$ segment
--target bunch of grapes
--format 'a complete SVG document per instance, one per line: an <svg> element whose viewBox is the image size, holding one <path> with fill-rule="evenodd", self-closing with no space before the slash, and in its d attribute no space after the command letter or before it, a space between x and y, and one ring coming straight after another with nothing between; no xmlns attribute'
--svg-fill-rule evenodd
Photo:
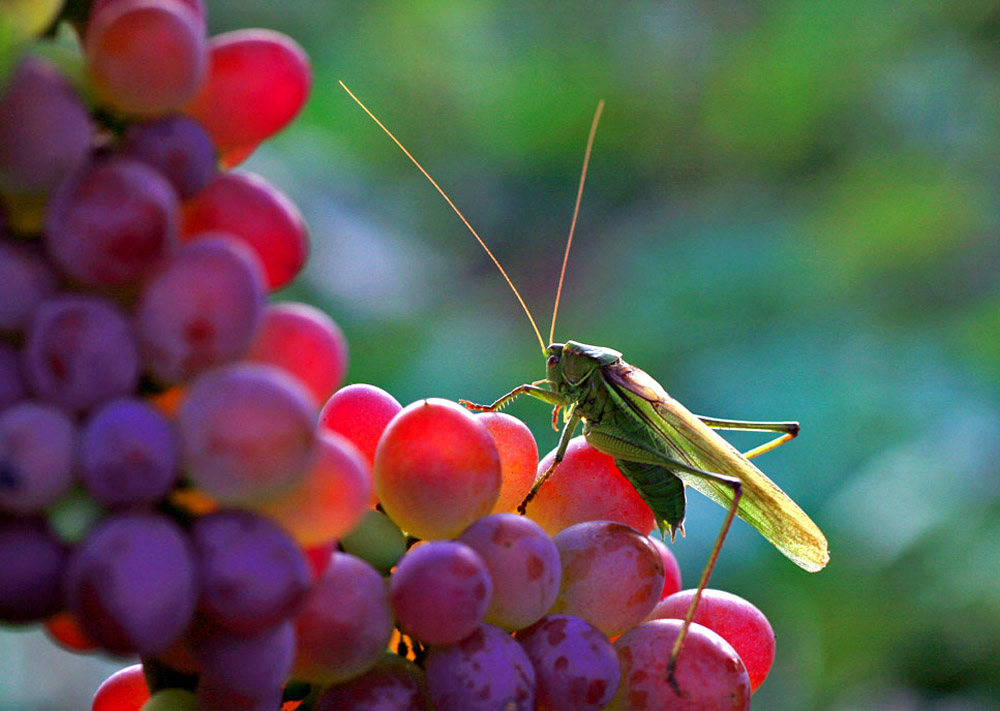
<svg viewBox="0 0 1000 711"><path fill-rule="evenodd" d="M471 414L453 402L428 398L405 407L373 384L342 386L348 359L345 339L332 319L309 305L267 301L302 269L309 252L305 225L294 204L263 178L235 167L297 114L309 93L308 58L289 37L261 29L207 36L203 0L23 0L7 3L0 61L0 517L0 623L43 624L57 642L78 652L94 649L143 660L108 679L94 697L93 711L459 710L744 709L769 669L774 651L771 627L758 609L733 595L708 589L697 609L671 685L665 667L694 591L681 591L680 570L666 545L647 534L655 524L651 513L609 458L577 438L524 517L512 513L554 454L541 460L529 428L506 413Z"/></svg>

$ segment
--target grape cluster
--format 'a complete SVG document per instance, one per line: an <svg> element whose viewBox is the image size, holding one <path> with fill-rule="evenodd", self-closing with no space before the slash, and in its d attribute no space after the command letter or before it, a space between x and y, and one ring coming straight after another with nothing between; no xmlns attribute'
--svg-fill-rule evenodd
<svg viewBox="0 0 1000 711"><path fill-rule="evenodd" d="M767 674L774 652L771 626L755 606L721 591L706 590L677 664L674 689L664 669L694 591L681 591L680 568L664 543L645 534L655 526L652 514L608 457L576 439L523 518L512 513L554 454L540 460L535 438L521 421L502 413L473 415L455 403L431 398L402 407L387 391L365 383L342 387L349 355L343 335L330 318L310 305L267 301L302 269L308 253L306 227L293 203L265 179L235 167L296 115L307 97L311 74L304 52L287 37L261 29L207 36L203 0L30 1L9 3L2 58L12 57L0 90L0 578L0 624L43 623L54 640L73 651L98 649L143 660L109 678L94 695L93 711L550 710L749 708L750 695Z"/></svg>

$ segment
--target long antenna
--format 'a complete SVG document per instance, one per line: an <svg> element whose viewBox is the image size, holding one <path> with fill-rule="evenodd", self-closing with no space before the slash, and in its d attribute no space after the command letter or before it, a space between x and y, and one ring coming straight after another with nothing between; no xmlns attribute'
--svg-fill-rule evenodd
<svg viewBox="0 0 1000 711"><path fill-rule="evenodd" d="M604 100L600 99L593 118L588 139L572 220L563 260L551 322L549 342L553 344L556 319L566 270L581 201L590 158L597 128L604 105Z"/></svg>
<svg viewBox="0 0 1000 711"><path fill-rule="evenodd" d="M437 190L473 235L494 263L514 293L530 322L543 352L546 353L546 345L543 341L538 328L525 302L504 269L482 239L457 207L438 184L404 146L346 85L343 81L339 81L340 85L395 143Z"/></svg>

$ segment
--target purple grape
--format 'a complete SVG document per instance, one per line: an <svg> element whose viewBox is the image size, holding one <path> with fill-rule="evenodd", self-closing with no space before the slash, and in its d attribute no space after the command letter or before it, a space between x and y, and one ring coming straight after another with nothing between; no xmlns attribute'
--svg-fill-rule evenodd
<svg viewBox="0 0 1000 711"><path fill-rule="evenodd" d="M180 410L177 421L183 462L192 480L206 492L224 503L242 503L262 500L266 496L289 488L305 476L314 462L317 446L314 404L302 385L291 376L272 366L242 363L214 370L201 376L192 383Z"/></svg>
<svg viewBox="0 0 1000 711"><path fill-rule="evenodd" d="M153 167L168 179L182 199L192 197L211 181L217 172L217 160L214 146L207 134L198 122L186 116L174 115L143 123L134 124L127 129L121 149L122 154L139 160Z"/></svg>
<svg viewBox="0 0 1000 711"><path fill-rule="evenodd" d="M452 644L472 633L483 620L490 602L493 586L488 569L476 552L465 544L453 541L431 541L412 549L402 558L390 580L390 597L393 611L403 632L427 644Z"/></svg>
<svg viewBox="0 0 1000 711"><path fill-rule="evenodd" d="M276 690L280 691L291 669L296 648L294 624L289 621L249 636L235 635L220 632L210 634L199 640L195 647L195 655L201 675L210 687L229 691L251 699L272 696Z"/></svg>
<svg viewBox="0 0 1000 711"><path fill-rule="evenodd" d="M215 237L207 237L185 247L145 284L136 311L137 328L145 367L157 378L168 383L182 382L207 369L241 358L249 348L263 312L265 301L263 274L258 261L249 248L220 234Z"/></svg>
<svg viewBox="0 0 1000 711"><path fill-rule="evenodd" d="M196 689L197 708L202 710L211 711L223 710L228 711L274 711L280 707L282 698L282 689L278 688L265 695L255 696L249 696L214 685L210 679L201 679ZM181 711L181 709L170 707L170 711Z"/></svg>
<svg viewBox="0 0 1000 711"><path fill-rule="evenodd" d="M107 299L88 295L60 295L43 301L36 310L29 326L22 363L24 375L32 391L42 399L75 411L87 409L109 399L129 394L136 388L140 375L137 349L131 326L122 312Z"/></svg>
<svg viewBox="0 0 1000 711"><path fill-rule="evenodd" d="M114 286L136 283L178 247L178 198L170 183L158 172L142 162L126 158L115 158L90 163L61 184L50 200L45 217L45 246L52 260L69 277L90 286Z"/></svg>
<svg viewBox="0 0 1000 711"><path fill-rule="evenodd" d="M567 708L576 711L601 711L612 700L619 684L620 673L618 656L614 647L604 634L581 618L567 615L551 615L543 618L530 627L517 633L516 638L530 659L536 674L537 684L535 711L562 711Z"/></svg>
<svg viewBox="0 0 1000 711"><path fill-rule="evenodd" d="M38 512L61 497L72 485L75 441L75 427L65 412L51 406L33 401L23 401L4 410L0 416L0 510L23 514Z"/></svg>
<svg viewBox="0 0 1000 711"><path fill-rule="evenodd" d="M0 342L0 411L26 397L26 390L21 373L19 353L12 347Z"/></svg>
<svg viewBox="0 0 1000 711"><path fill-rule="evenodd" d="M255 634L290 617L304 597L311 581L308 565L300 549L280 527L264 517L245 511L230 510L213 513L197 519L192 529L192 536L199 561L202 583L201 607L213 623L233 633L244 635Z"/></svg>
<svg viewBox="0 0 1000 711"><path fill-rule="evenodd" d="M84 160L90 147L92 131L89 114L83 102L70 85L54 68L37 58L29 56L23 59L10 77L0 98L0 187L17 191L48 191Z"/></svg>
<svg viewBox="0 0 1000 711"><path fill-rule="evenodd" d="M58 278L39 250L35 250L28 245L17 245L7 241L0 241L0 331L21 331L26 327L34 310L41 301L55 291L58 285Z"/></svg>
<svg viewBox="0 0 1000 711"><path fill-rule="evenodd" d="M386 652L373 667L363 674L340 684L329 687L317 701L314 711L431 711L424 670L409 660Z"/></svg>
<svg viewBox="0 0 1000 711"><path fill-rule="evenodd" d="M21 518L0 516L0 586L0 621L11 623L23 623L39 621L56 613L62 608L61 589L60 585L67 555L65 548L51 533L42 518Z"/></svg>
<svg viewBox="0 0 1000 711"><path fill-rule="evenodd" d="M426 657L425 667L428 688L435 711L494 711L499 708L508 711L534 711L536 677L531 663L523 649L506 631L484 624L457 644L432 648Z"/></svg>
<svg viewBox="0 0 1000 711"><path fill-rule="evenodd" d="M154 503L164 498L171 489L177 477L177 446L170 424L158 411L143 401L135 399L119 399L108 403L92 414L82 429L80 452L82 480L88 491L98 503L108 507Z"/></svg>
<svg viewBox="0 0 1000 711"><path fill-rule="evenodd" d="M64 579L64 596L68 608L82 624L87 635L113 653L153 656L165 651L182 636L192 619L197 604L199 589L195 559L191 546L181 528L170 519L158 514L138 513L112 514L105 518L72 554Z"/></svg>

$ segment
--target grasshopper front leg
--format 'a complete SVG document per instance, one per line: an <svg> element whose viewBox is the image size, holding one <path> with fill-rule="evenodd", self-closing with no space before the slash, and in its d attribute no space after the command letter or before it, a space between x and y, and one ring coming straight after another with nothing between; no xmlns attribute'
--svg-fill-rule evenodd
<svg viewBox="0 0 1000 711"><path fill-rule="evenodd" d="M560 394L539 386L548 382L545 378L531 383L519 386L489 405L476 404L466 400L457 401L470 410L478 412L493 412L501 410L521 394L526 394L555 406L563 406L566 402Z"/></svg>

